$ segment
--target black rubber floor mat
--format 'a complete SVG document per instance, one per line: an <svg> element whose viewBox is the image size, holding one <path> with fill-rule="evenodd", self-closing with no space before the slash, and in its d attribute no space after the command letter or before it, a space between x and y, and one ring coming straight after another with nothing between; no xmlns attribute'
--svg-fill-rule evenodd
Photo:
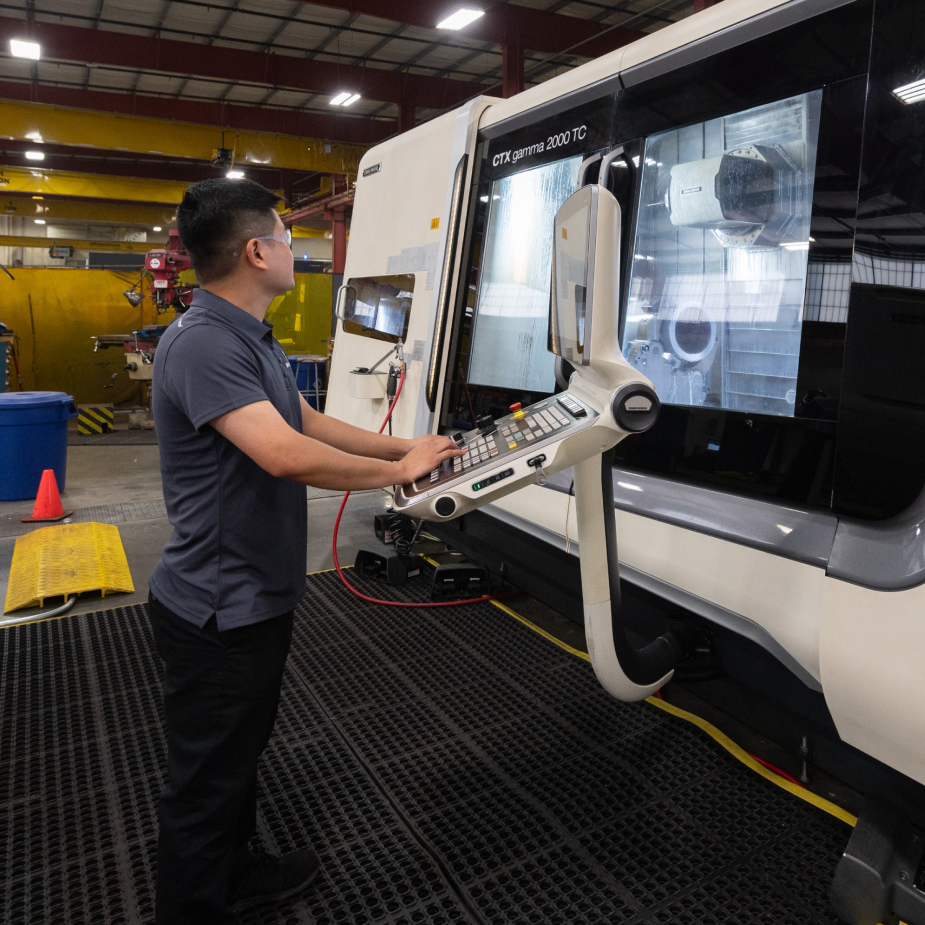
<svg viewBox="0 0 925 925"><path fill-rule="evenodd" d="M489 604L437 610L389 609L366 604L343 592L334 572L312 576L299 612L277 729L261 765L260 835L269 848L282 851L311 844L323 858L315 888L293 904L252 909L244 922L355 925L481 923L737 923L836 923L826 895L850 831L847 826L748 771L699 730L646 704L622 705L600 690L590 668ZM6 630L0 642L0 922L152 922L156 802L165 762L159 699L160 666L151 644L145 609L141 605ZM407 599L422 598L430 584L426 577L401 589ZM365 592L385 592L385 586L351 575Z"/></svg>

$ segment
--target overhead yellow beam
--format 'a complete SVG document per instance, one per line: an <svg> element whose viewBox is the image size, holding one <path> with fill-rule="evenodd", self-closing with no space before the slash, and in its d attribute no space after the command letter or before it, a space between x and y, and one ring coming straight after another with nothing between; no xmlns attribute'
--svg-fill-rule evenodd
<svg viewBox="0 0 925 925"><path fill-rule="evenodd" d="M40 168L12 168L0 168L0 202L5 191L36 194L52 194L99 199L115 199L153 203L179 204L189 183L176 181L118 177L47 170Z"/></svg>
<svg viewBox="0 0 925 925"><path fill-rule="evenodd" d="M72 247L76 250L103 252L137 253L142 254L163 245L163 242L144 243L140 242L119 242L97 241L63 238L49 238L6 235L0 235L0 246L41 248L47 249L53 246Z"/></svg>
<svg viewBox="0 0 925 925"><path fill-rule="evenodd" d="M47 221L65 220L76 221L96 221L114 224L140 224L150 226L158 225L164 228L165 240L168 226L175 221L175 207L169 206L99 202L91 202L72 200L34 199L30 197L14 196L3 197L0 191L0 215L14 215L32 219L41 218Z"/></svg>
<svg viewBox="0 0 925 925"><path fill-rule="evenodd" d="M98 112L22 102L2 101L0 105L0 136L14 139L151 153L210 161L214 150L222 146L223 132L221 128L190 123ZM311 138L250 131L225 129L223 146L234 149L236 166L250 164L280 168L355 175L367 146L332 142Z"/></svg>
<svg viewBox="0 0 925 925"><path fill-rule="evenodd" d="M291 229L293 238L325 238L325 230L306 227L294 226Z"/></svg>

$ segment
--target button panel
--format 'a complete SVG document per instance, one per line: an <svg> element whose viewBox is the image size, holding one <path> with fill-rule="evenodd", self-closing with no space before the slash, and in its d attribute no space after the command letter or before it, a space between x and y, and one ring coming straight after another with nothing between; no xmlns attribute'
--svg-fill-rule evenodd
<svg viewBox="0 0 925 925"><path fill-rule="evenodd" d="M495 421L491 429L487 428L487 421L482 420L480 428L464 433L453 433L453 439L466 453L462 456L447 460L429 474L404 490L408 497L425 492L442 489L450 483L484 470L492 470L508 458L532 451L543 443L562 436L568 431L590 423L598 415L567 394L547 399ZM488 478L471 483L472 491L478 491L492 483ZM507 478L514 470L506 470L501 473L491 472L491 479Z"/></svg>
<svg viewBox="0 0 925 925"><path fill-rule="evenodd" d="M585 416L587 411L567 393L557 397L557 402L575 417L578 418Z"/></svg>

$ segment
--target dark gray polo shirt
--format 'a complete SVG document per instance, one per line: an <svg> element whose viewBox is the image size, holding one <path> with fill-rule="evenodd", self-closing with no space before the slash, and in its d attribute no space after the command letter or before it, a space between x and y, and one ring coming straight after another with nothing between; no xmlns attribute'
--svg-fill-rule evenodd
<svg viewBox="0 0 925 925"><path fill-rule="evenodd" d="M272 334L272 328L227 301L201 289L195 291L190 309L175 321L162 336L155 355L152 404L159 444L163 489L169 520L174 529L149 583L155 598L169 609L201 627L215 614L220 631L267 620L293 609L304 592L306 581L307 505L303 484L271 476L207 423L218 416L254 402L269 400L291 427L302 432L300 396L286 356Z"/></svg>

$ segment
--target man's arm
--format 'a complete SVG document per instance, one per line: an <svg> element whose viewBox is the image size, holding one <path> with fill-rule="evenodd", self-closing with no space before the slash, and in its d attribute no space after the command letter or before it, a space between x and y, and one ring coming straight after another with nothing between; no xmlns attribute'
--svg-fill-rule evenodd
<svg viewBox="0 0 925 925"><path fill-rule="evenodd" d="M381 435L355 426L323 414L310 407L301 395L302 434L350 454L386 460L400 460L412 449L412 441L387 435Z"/></svg>
<svg viewBox="0 0 925 925"><path fill-rule="evenodd" d="M277 477L290 479L317 487L341 490L361 490L408 483L433 470L445 459L463 454L448 438L440 438L415 445L397 462L350 453L312 437L298 432L289 426L269 401L258 401L233 410L209 422L219 433L240 449L264 470ZM346 425L341 425L362 434L369 433Z"/></svg>

